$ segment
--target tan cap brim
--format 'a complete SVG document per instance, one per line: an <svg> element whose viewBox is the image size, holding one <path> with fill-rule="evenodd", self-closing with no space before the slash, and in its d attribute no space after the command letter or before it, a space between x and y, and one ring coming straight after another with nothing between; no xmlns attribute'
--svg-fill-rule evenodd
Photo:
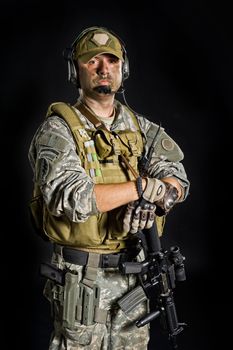
<svg viewBox="0 0 233 350"><path fill-rule="evenodd" d="M81 62L86 63L92 58L98 55L103 54L111 54L117 57L121 60L124 61L123 56L121 51L117 51L108 47L103 48L103 46L101 47L97 47L93 49L88 51L87 53L82 55L79 57L77 57Z"/></svg>

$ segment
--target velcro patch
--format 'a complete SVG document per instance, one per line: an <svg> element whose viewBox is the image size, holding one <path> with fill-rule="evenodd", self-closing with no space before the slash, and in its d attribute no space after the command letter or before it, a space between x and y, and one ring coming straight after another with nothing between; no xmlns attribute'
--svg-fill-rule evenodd
<svg viewBox="0 0 233 350"><path fill-rule="evenodd" d="M174 143L171 139L165 138L161 140L162 147L167 151L171 151L173 150L175 145L174 144Z"/></svg>

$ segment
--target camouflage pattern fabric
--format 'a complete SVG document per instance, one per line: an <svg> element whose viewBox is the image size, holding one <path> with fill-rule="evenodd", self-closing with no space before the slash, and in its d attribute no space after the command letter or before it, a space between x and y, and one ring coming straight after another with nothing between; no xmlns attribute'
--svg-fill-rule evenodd
<svg viewBox="0 0 233 350"><path fill-rule="evenodd" d="M42 193L46 204L51 214L58 217L64 215L73 222L84 222L92 215L98 214L94 192L94 184L93 179L89 176L81 165L80 159L76 151L76 144L69 128L64 120L56 116L52 116L45 120L41 127L38 129L32 141L29 152L29 158L34 174L34 181L36 181ZM184 200L189 192L189 183L183 166L181 162L183 158L183 153L172 139L161 128L156 145L155 152L152 156L149 167L149 176L160 179L164 177L175 176L184 188ZM136 128L128 111L120 102L116 101L115 102L118 113L116 118L111 126L111 131L118 131L127 130L136 131ZM146 147L148 135L159 127L156 124L141 116L137 116L138 121L144 138ZM87 130L95 130L94 125L84 116L77 110L81 120Z"/></svg>
<svg viewBox="0 0 233 350"><path fill-rule="evenodd" d="M116 303L119 299L136 285L136 277L133 275L126 276L121 274L118 269L114 268L100 269L99 267L97 275L96 284L101 288L100 297L100 303L99 307L108 311L108 315L106 324L95 323L89 326L81 325L77 321L74 330L69 329L62 326L62 312L61 307L58 301L53 301L51 297L51 290L53 283L47 282L44 289L44 294L51 303L54 315L54 331L51 337L49 350L77 350L81 349L92 350L146 350L149 339L149 324L139 329L135 326L134 321L146 314L148 310L146 301L139 305L126 316L119 308ZM81 281L83 276L83 267L65 262L60 255L54 253L53 258L53 264L55 264L60 268L65 268L71 271L76 271L78 274L78 280Z"/></svg>

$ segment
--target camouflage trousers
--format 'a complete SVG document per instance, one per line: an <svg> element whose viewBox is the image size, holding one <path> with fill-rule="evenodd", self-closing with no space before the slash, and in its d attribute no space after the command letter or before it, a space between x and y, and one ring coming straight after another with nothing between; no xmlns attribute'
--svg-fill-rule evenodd
<svg viewBox="0 0 233 350"><path fill-rule="evenodd" d="M81 349L90 350L146 350L149 340L149 325L139 328L135 327L135 321L145 315L148 311L148 307L147 302L143 302L126 315L117 305L117 301L137 284L135 275L122 275L117 268L107 268L103 269L99 268L97 270L96 284L100 289L100 293L99 308L109 311L108 312L106 323L95 323L88 326L75 322L75 327L71 329L64 326L62 315L62 305L51 297L51 289L54 285L48 280L43 291L45 296L50 302L53 310L54 326L54 330L51 336L49 350L77 350ZM74 271L78 274L79 283L83 279L83 266L76 265L64 262L60 255L54 253L52 262L62 269L66 268L70 271Z"/></svg>

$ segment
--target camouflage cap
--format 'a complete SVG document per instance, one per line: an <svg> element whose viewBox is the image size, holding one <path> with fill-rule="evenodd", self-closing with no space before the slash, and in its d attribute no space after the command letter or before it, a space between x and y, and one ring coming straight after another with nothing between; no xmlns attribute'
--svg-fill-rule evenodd
<svg viewBox="0 0 233 350"><path fill-rule="evenodd" d="M74 50L74 60L80 59L83 63L87 63L92 57L105 53L109 53L115 56L124 61L122 47L122 45L117 37L113 35L113 34L102 28L99 28L88 32L78 41Z"/></svg>

